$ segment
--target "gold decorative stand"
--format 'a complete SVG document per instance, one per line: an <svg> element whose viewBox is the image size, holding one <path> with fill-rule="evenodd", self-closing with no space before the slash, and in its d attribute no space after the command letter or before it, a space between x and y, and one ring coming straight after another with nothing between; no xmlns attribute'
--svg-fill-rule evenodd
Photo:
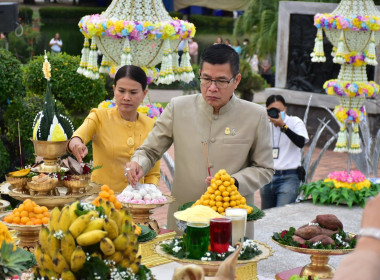
<svg viewBox="0 0 380 280"><path fill-rule="evenodd" d="M136 223L148 226L152 228L156 233L159 233L159 227L157 221L151 217L150 217L153 213L153 209L160 207L166 204L169 204L175 201L174 197L165 195L166 199L168 199L164 202L159 204L142 204L126 203L122 203L123 207L127 208L130 212L133 218L133 221Z"/></svg>
<svg viewBox="0 0 380 280"><path fill-rule="evenodd" d="M43 157L44 162L39 168L39 172L53 173L59 171L60 167L58 163L58 158L65 154L68 141L41 141L30 139L33 143L36 156L37 155Z"/></svg>

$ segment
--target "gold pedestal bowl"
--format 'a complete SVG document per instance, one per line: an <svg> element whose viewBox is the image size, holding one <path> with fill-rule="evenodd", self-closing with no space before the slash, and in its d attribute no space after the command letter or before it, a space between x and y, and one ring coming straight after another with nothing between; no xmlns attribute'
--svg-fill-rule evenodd
<svg viewBox="0 0 380 280"><path fill-rule="evenodd" d="M81 192L84 192L89 185L90 185L91 179L91 174L86 174L84 175L70 175L70 178L67 180L63 180L62 179L61 184L67 188L68 190L67 194L77 194Z"/></svg>
<svg viewBox="0 0 380 280"><path fill-rule="evenodd" d="M50 195L55 195L55 193L54 191L56 187L58 184L58 180L57 178L53 178L47 182L39 183L35 183L32 181L29 182L28 181L27 186L31 195L43 196Z"/></svg>
<svg viewBox="0 0 380 280"><path fill-rule="evenodd" d="M31 180L31 178L23 177L15 177L5 176L7 182L9 183L22 193L29 194L29 192L27 188L27 182Z"/></svg>
<svg viewBox="0 0 380 280"><path fill-rule="evenodd" d="M166 199L166 201L162 203L156 204L141 204L129 203L121 202L123 206L129 210L132 216L135 223L142 224L149 226L157 233L159 233L159 228L158 224L156 220L150 217L153 213L153 209L160 207L166 204L172 203L175 199L174 197L165 195Z"/></svg>
<svg viewBox="0 0 380 280"><path fill-rule="evenodd" d="M348 254L355 249L317 249L303 248L285 245L278 242L272 239L273 242L282 247L295 252L310 255L311 263L303 267L300 274L301 277L306 277L311 276L313 279L317 277L320 279L333 278L335 272L335 268L334 268L328 264L329 256L340 255Z"/></svg>
<svg viewBox="0 0 380 280"><path fill-rule="evenodd" d="M58 158L66 153L66 148L69 141L42 141L30 139L33 143L35 152L36 155L43 157L44 163L40 167L39 172L52 173L59 171L60 167L58 163Z"/></svg>

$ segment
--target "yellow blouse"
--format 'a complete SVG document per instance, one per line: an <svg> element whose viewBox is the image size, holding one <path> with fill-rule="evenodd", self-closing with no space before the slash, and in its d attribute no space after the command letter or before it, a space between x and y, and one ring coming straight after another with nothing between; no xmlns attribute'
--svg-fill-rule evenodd
<svg viewBox="0 0 380 280"><path fill-rule="evenodd" d="M129 184L124 174L125 164L129 161L136 148L142 144L154 125L154 120L140 113L137 122L130 122L123 119L120 115L116 107L112 108L96 109L92 109L83 123L74 133L73 137L77 136L86 144L92 140L94 166L102 165L102 168L95 170L92 174L91 180L101 184L107 184L116 192L120 192ZM140 182L151 184L158 185L160 178L160 164L159 160Z"/></svg>

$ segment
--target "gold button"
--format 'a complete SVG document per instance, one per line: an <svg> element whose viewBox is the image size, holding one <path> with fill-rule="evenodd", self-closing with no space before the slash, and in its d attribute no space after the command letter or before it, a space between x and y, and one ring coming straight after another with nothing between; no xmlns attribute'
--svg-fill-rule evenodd
<svg viewBox="0 0 380 280"><path fill-rule="evenodd" d="M212 168L215 166L211 163L209 164L211 169Z"/></svg>
<svg viewBox="0 0 380 280"><path fill-rule="evenodd" d="M213 144L216 140L215 138L211 138L210 140Z"/></svg>

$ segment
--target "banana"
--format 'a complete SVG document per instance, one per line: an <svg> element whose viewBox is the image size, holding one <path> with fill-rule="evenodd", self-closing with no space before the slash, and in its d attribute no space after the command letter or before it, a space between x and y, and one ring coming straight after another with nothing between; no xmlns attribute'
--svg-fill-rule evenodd
<svg viewBox="0 0 380 280"><path fill-rule="evenodd" d="M70 219L70 223L73 223L78 217L76 213L75 214L75 210L77 210L77 207L80 201L78 200L74 202L69 206L69 213Z"/></svg>
<svg viewBox="0 0 380 280"><path fill-rule="evenodd" d="M58 274L62 274L62 273L64 269L68 269L70 268L63 255L62 254L61 250L57 250L55 256L52 261L53 263L53 265L54 271L58 273Z"/></svg>
<svg viewBox="0 0 380 280"><path fill-rule="evenodd" d="M51 257L46 253L43 253L41 257L40 258L41 263L41 267L45 268L45 269L53 271L54 270L53 267L54 267L52 261Z"/></svg>
<svg viewBox="0 0 380 280"><path fill-rule="evenodd" d="M138 272L141 261L141 255L139 256L138 257L135 262L130 265L130 267L135 274Z"/></svg>
<svg viewBox="0 0 380 280"><path fill-rule="evenodd" d="M116 264L120 263L123 259L124 257L122 253L123 252L117 251L115 253L107 257L107 259L108 259L112 260L116 262Z"/></svg>
<svg viewBox="0 0 380 280"><path fill-rule="evenodd" d="M67 263L69 264L71 260L71 256L76 247L75 239L69 231L67 231L61 240L61 246L62 254L64 257Z"/></svg>
<svg viewBox="0 0 380 280"><path fill-rule="evenodd" d="M134 231L132 229L132 224L129 220L125 220L123 223L122 228L120 232L120 233L124 233L128 234L128 235L133 233Z"/></svg>
<svg viewBox="0 0 380 280"><path fill-rule="evenodd" d="M70 266L72 271L76 272L77 271L81 269L86 260L86 256L81 246L77 246L73 253L71 257L71 262L70 260L71 265Z"/></svg>
<svg viewBox="0 0 380 280"><path fill-rule="evenodd" d="M122 233L124 234L121 234L113 241L115 246L115 249L119 251L124 251L129 243L128 235L126 233Z"/></svg>
<svg viewBox="0 0 380 280"><path fill-rule="evenodd" d="M124 256L124 257L120 263L120 265L124 268L129 268L130 264L131 264L128 257L126 256Z"/></svg>
<svg viewBox="0 0 380 280"><path fill-rule="evenodd" d="M39 242L43 250L46 252L48 248L48 244L47 242L50 231L49 230L45 225L42 225L39 234Z"/></svg>
<svg viewBox="0 0 380 280"><path fill-rule="evenodd" d="M126 220L130 222L131 225L133 222L133 221L132 217L130 213L127 209L123 208L121 210L120 208L120 213L122 217L122 221L121 225L123 226Z"/></svg>
<svg viewBox="0 0 380 280"><path fill-rule="evenodd" d="M88 213L88 214L80 216L70 225L69 230L73 236L75 238L79 236L87 226L89 223L92 217L92 214Z"/></svg>
<svg viewBox="0 0 380 280"><path fill-rule="evenodd" d="M65 205L61 211L60 217L59 217L58 221L60 228L63 232L66 232L70 226L71 225L70 212L70 207L71 206L67 205L66 206Z"/></svg>
<svg viewBox="0 0 380 280"><path fill-rule="evenodd" d="M138 258L136 258L138 251L137 249L133 248L132 252L129 254L129 258L131 263L136 262L136 259Z"/></svg>
<svg viewBox="0 0 380 280"><path fill-rule="evenodd" d="M58 274L52 270L48 269L44 269L44 274L45 279L59 279L59 274Z"/></svg>
<svg viewBox="0 0 380 280"><path fill-rule="evenodd" d="M61 275L61 279L64 280L76 280L76 278L72 271L65 269L64 269Z"/></svg>
<svg viewBox="0 0 380 280"><path fill-rule="evenodd" d="M99 206L101 206L103 208L104 212L107 217L110 215L111 209L110 204L106 204L108 203L104 200L102 199L99 199Z"/></svg>
<svg viewBox="0 0 380 280"><path fill-rule="evenodd" d="M97 218L92 220L91 220L89 224L87 226L82 233L82 234L87 232L95 230L99 230L103 229L104 223L104 219L102 218Z"/></svg>
<svg viewBox="0 0 380 280"><path fill-rule="evenodd" d="M102 239L103 238L107 236L107 232L102 230L94 230L92 231L80 234L76 239L76 242L81 246L87 246L95 244L101 241Z"/></svg>
<svg viewBox="0 0 380 280"><path fill-rule="evenodd" d="M136 243L132 242L131 241L123 252L124 255L126 256L130 256L130 260L133 260L134 259L137 252L136 245Z"/></svg>
<svg viewBox="0 0 380 280"><path fill-rule="evenodd" d="M56 207L51 211L50 215L49 224L49 230L52 231L52 230L57 231L59 230L59 226L58 222L60 214L61 213L58 207Z"/></svg>
<svg viewBox="0 0 380 280"><path fill-rule="evenodd" d="M118 226L119 231L121 230L122 222L122 217L119 211L114 208L112 208L110 214L110 218L115 221Z"/></svg>
<svg viewBox="0 0 380 280"><path fill-rule="evenodd" d="M106 218L104 222L104 230L108 232L108 237L112 240L114 240L119 234L119 230L117 224L114 220Z"/></svg>
<svg viewBox="0 0 380 280"><path fill-rule="evenodd" d="M115 247L111 239L110 239L106 237L104 238L102 238L100 242L100 249L103 253L104 255L109 256L114 254L115 252Z"/></svg>
<svg viewBox="0 0 380 280"><path fill-rule="evenodd" d="M43 253L40 245L37 245L34 251L35 258L37 263L39 267L42 267L41 261L41 257Z"/></svg>
<svg viewBox="0 0 380 280"><path fill-rule="evenodd" d="M100 259L101 261L103 258L101 252L95 252L90 255L92 257L96 257Z"/></svg>
<svg viewBox="0 0 380 280"><path fill-rule="evenodd" d="M60 244L60 240L56 238L53 234L53 232L51 232L48 237L47 241L48 245L48 248L46 252L48 253L51 258L53 258L55 254L56 250L59 250L61 245Z"/></svg>

